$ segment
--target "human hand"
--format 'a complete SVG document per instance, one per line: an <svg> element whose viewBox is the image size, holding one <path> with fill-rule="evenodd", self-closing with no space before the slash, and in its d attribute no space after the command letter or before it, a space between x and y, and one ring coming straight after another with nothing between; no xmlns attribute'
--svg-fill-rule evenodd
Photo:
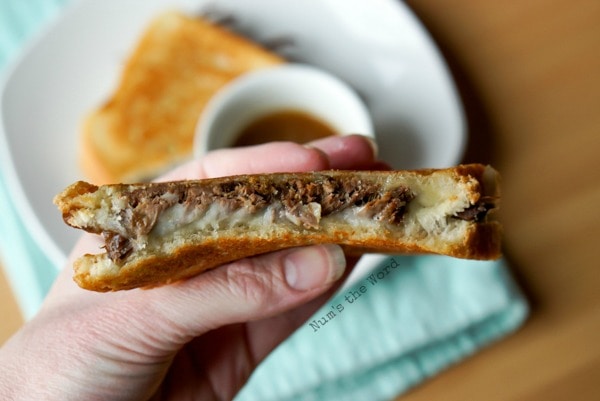
<svg viewBox="0 0 600 401"><path fill-rule="evenodd" d="M185 281L149 290L135 290L101 294L82 290L72 282L70 268L64 269L48 295L39 313L0 349L0 398L11 400L135 400L232 399L260 361L301 324L326 300L345 271L346 261L340 247L332 244L284 250L227 264ZM249 148L229 149L212 152L199 162L192 162L166 175L163 179L192 179L246 173L335 169L380 169L369 141L357 136L323 138L307 147L290 143L273 143ZM70 260L86 252L97 253L102 244L96 236L84 235L72 252Z"/></svg>

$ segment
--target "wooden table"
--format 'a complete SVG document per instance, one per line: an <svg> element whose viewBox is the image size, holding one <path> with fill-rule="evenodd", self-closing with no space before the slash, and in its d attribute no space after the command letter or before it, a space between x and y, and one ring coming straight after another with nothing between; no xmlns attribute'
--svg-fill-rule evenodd
<svg viewBox="0 0 600 401"><path fill-rule="evenodd" d="M503 174L503 218L505 225L505 251L513 266L513 273L531 301L533 313L526 325L518 332L430 380L401 398L405 400L531 400L600 399L600 49L600 0L516 0L503 2L472 0L409 0L409 4L422 19L440 45L451 66L462 92L469 119L471 140L466 161L492 162ZM3 318L0 341L19 325ZM8 310L6 292L1 290L0 301L3 309Z"/></svg>
<svg viewBox="0 0 600 401"><path fill-rule="evenodd" d="M410 4L433 34L449 61L460 84L469 115L472 144L466 157L468 161L492 162L503 174L503 219L505 226L505 252L513 264L513 272L532 303L532 317L519 332L440 375L406 395L403 400L599 400L600 393L600 2L596 0L525 0L501 1L457 0L410 0Z"/></svg>

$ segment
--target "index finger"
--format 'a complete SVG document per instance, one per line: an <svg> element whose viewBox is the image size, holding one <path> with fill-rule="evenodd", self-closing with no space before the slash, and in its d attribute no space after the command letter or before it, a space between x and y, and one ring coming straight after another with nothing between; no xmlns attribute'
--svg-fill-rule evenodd
<svg viewBox="0 0 600 401"><path fill-rule="evenodd" d="M329 169L366 169L376 164L376 147L372 141L362 135L351 135L347 136L334 136L303 145L290 142L275 142L247 147L222 149L208 153L204 158L190 162L159 178L162 181L180 179L197 179L242 174L315 171Z"/></svg>
<svg viewBox="0 0 600 401"><path fill-rule="evenodd" d="M327 155L321 150L290 142L274 142L265 144L247 147L220 149L209 153L201 159L189 162L160 177L159 181L164 181L180 179L195 179L210 178L233 175L281 172L298 172L329 169L330 165Z"/></svg>

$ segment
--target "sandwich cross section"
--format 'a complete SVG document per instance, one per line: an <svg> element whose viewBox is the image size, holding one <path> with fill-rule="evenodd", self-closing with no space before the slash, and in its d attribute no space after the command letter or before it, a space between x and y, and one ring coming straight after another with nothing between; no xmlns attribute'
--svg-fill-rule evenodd
<svg viewBox="0 0 600 401"><path fill-rule="evenodd" d="M471 259L494 259L500 256L501 225L494 217L499 201L498 173L488 165L472 164L452 168L404 171L331 171L242 175L202 180L96 186L82 181L74 183L54 198L67 225L103 236L105 252L97 255L84 255L75 262L75 279L82 288L104 291L157 286L189 277L234 260L290 247L327 243L341 244L348 253L431 253Z"/></svg>

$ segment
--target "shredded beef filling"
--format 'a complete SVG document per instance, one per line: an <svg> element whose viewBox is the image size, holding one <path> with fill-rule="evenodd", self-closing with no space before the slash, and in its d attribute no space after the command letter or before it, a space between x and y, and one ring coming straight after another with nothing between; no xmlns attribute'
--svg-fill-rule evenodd
<svg viewBox="0 0 600 401"><path fill-rule="evenodd" d="M351 177L340 179L325 177L319 182L298 180L281 184L275 184L260 182L231 182L208 186L190 186L183 183L158 183L127 193L127 199L130 209L124 210L120 216L126 235L109 232L102 232L105 239L105 247L110 258L116 262L122 261L133 249L132 240L148 234L155 225L160 213L177 203L182 205L187 209L194 209L204 212L212 203L218 203L224 210L232 212L244 208L250 213L255 213L265 208L273 202L281 203L285 217L294 224L310 229L317 229L320 218L342 211L350 207L357 207L359 215L393 224L401 224L408 204L415 197L409 188L403 186L390 190L383 190L380 185ZM483 218L493 204L484 200L453 217L460 219L477 221ZM315 210L320 205L320 215L317 219Z"/></svg>
<svg viewBox="0 0 600 401"><path fill-rule="evenodd" d="M105 241L105 248L111 260L115 261L123 260L133 249L131 241L127 238L118 234L107 231L103 231L102 235Z"/></svg>
<svg viewBox="0 0 600 401"><path fill-rule="evenodd" d="M478 202L466 209L454 215L455 218L468 221L473 221L477 222L483 220L491 209L495 208L494 198L490 197L482 197Z"/></svg>
<svg viewBox="0 0 600 401"><path fill-rule="evenodd" d="M120 216L126 235L110 232L102 233L105 239L105 247L110 258L116 262L124 260L133 248L131 240L149 234L161 213L178 202L187 209L193 208L203 211L216 202L225 210L232 212L244 207L249 213L255 213L265 208L275 201L280 203L287 219L293 223L309 229L318 228L319 219L354 206L360 208L361 213L371 218L394 224L401 223L407 203L415 197L407 187L401 187L385 192L379 185L355 178L339 179L324 177L321 182L297 180L283 184L275 184L260 182L230 182L205 187L197 186L189 186L184 183L158 183L127 193L127 199L130 209L124 210ZM315 205L320 205L320 215L318 219L315 215Z"/></svg>

